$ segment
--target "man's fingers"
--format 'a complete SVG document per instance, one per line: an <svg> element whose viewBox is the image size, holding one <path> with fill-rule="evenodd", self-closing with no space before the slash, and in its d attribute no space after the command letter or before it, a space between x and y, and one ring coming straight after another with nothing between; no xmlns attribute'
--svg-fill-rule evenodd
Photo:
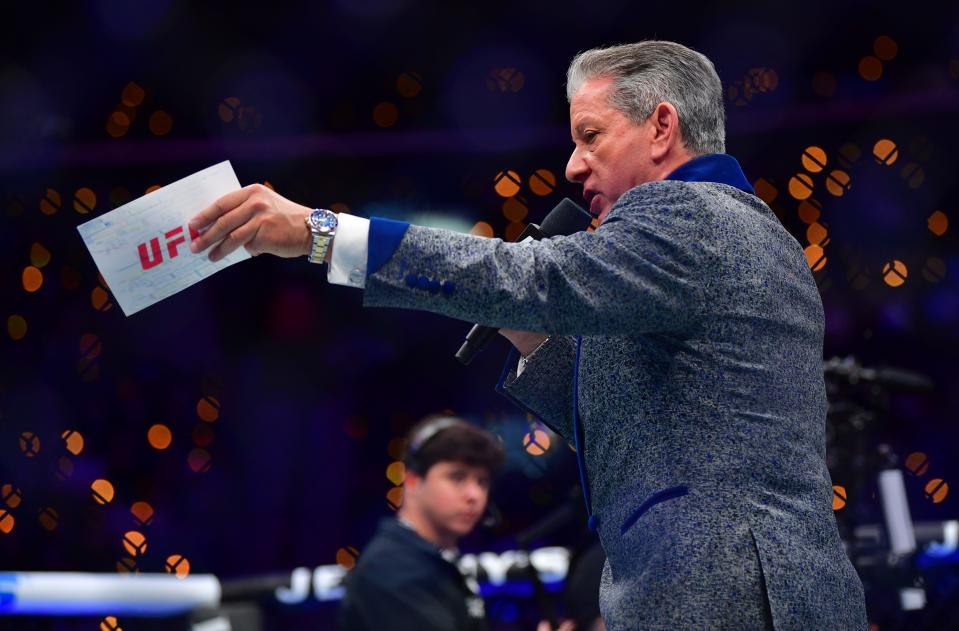
<svg viewBox="0 0 959 631"><path fill-rule="evenodd" d="M253 194L255 185L250 185L222 196L211 205L193 217L189 222L189 227L194 230L200 231L216 221L220 217L230 212L241 205ZM208 241L204 248L210 244Z"/></svg>
<svg viewBox="0 0 959 631"><path fill-rule="evenodd" d="M227 256L240 247L249 244L255 237L259 228L256 221L251 221L243 224L226 236L209 254L210 261L215 262Z"/></svg>
<svg viewBox="0 0 959 631"><path fill-rule="evenodd" d="M220 216L198 237L191 242L191 252L200 252L217 243L241 226L250 221L255 213L256 204L249 200Z"/></svg>

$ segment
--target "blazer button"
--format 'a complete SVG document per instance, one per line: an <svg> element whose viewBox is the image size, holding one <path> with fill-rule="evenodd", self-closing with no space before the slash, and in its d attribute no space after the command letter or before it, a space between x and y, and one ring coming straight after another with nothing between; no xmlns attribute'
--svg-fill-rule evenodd
<svg viewBox="0 0 959 631"><path fill-rule="evenodd" d="M410 273L405 277L405 281L407 285L411 288L415 287L417 284L417 275Z"/></svg>
<svg viewBox="0 0 959 631"><path fill-rule="evenodd" d="M455 282L447 280L442 283L442 290L445 295L450 295L454 292L455 288Z"/></svg>
<svg viewBox="0 0 959 631"><path fill-rule="evenodd" d="M599 520L598 516L594 515L590 515L588 519L587 525L590 532L596 532L599 526Z"/></svg>
<svg viewBox="0 0 959 631"><path fill-rule="evenodd" d="M418 279L417 284L419 288L424 290L428 290L429 286L430 279L425 275L421 275Z"/></svg>

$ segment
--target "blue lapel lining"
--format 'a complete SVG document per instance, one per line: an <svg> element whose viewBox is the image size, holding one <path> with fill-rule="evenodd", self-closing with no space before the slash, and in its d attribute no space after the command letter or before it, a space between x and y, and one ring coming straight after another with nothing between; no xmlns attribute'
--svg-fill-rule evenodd
<svg viewBox="0 0 959 631"><path fill-rule="evenodd" d="M620 530L622 536L630 529L641 516L656 504L661 502L688 494L688 488L685 484L661 490L651 495L644 500L623 523Z"/></svg>
<svg viewBox="0 0 959 631"><path fill-rule="evenodd" d="M745 192L755 195L755 190L746 178L739 163L734 157L727 154L708 154L691 160L680 166L664 179L669 180L675 180L689 182L709 182L725 184L739 189Z"/></svg>
<svg viewBox="0 0 959 631"><path fill-rule="evenodd" d="M587 524L590 531L595 533L599 524L598 518L592 514L591 505L591 495L586 473L584 450L585 439L578 412L578 381L582 336L576 336L576 351L573 378L572 407L573 433L579 474L588 520Z"/></svg>

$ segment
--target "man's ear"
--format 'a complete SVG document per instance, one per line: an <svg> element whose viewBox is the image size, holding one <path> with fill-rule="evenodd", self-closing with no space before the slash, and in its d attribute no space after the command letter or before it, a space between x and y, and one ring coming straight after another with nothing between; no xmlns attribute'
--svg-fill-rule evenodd
<svg viewBox="0 0 959 631"><path fill-rule="evenodd" d="M651 125L650 152L650 158L656 162L660 162L674 152L677 146L681 147L683 142L679 125L679 119L677 110L671 103L661 102L654 109L648 120Z"/></svg>
<svg viewBox="0 0 959 631"><path fill-rule="evenodd" d="M423 479L419 474L411 470L407 469L404 478L404 487L406 491L415 491L419 486Z"/></svg>

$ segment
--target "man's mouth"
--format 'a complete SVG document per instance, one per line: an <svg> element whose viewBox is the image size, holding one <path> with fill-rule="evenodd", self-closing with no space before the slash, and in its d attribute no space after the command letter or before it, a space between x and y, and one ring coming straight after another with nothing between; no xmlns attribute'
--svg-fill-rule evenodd
<svg viewBox="0 0 959 631"><path fill-rule="evenodd" d="M594 206L593 202L597 195L596 191L584 190L583 194L583 198L591 215L598 216L599 212L598 207L594 210L593 206Z"/></svg>

